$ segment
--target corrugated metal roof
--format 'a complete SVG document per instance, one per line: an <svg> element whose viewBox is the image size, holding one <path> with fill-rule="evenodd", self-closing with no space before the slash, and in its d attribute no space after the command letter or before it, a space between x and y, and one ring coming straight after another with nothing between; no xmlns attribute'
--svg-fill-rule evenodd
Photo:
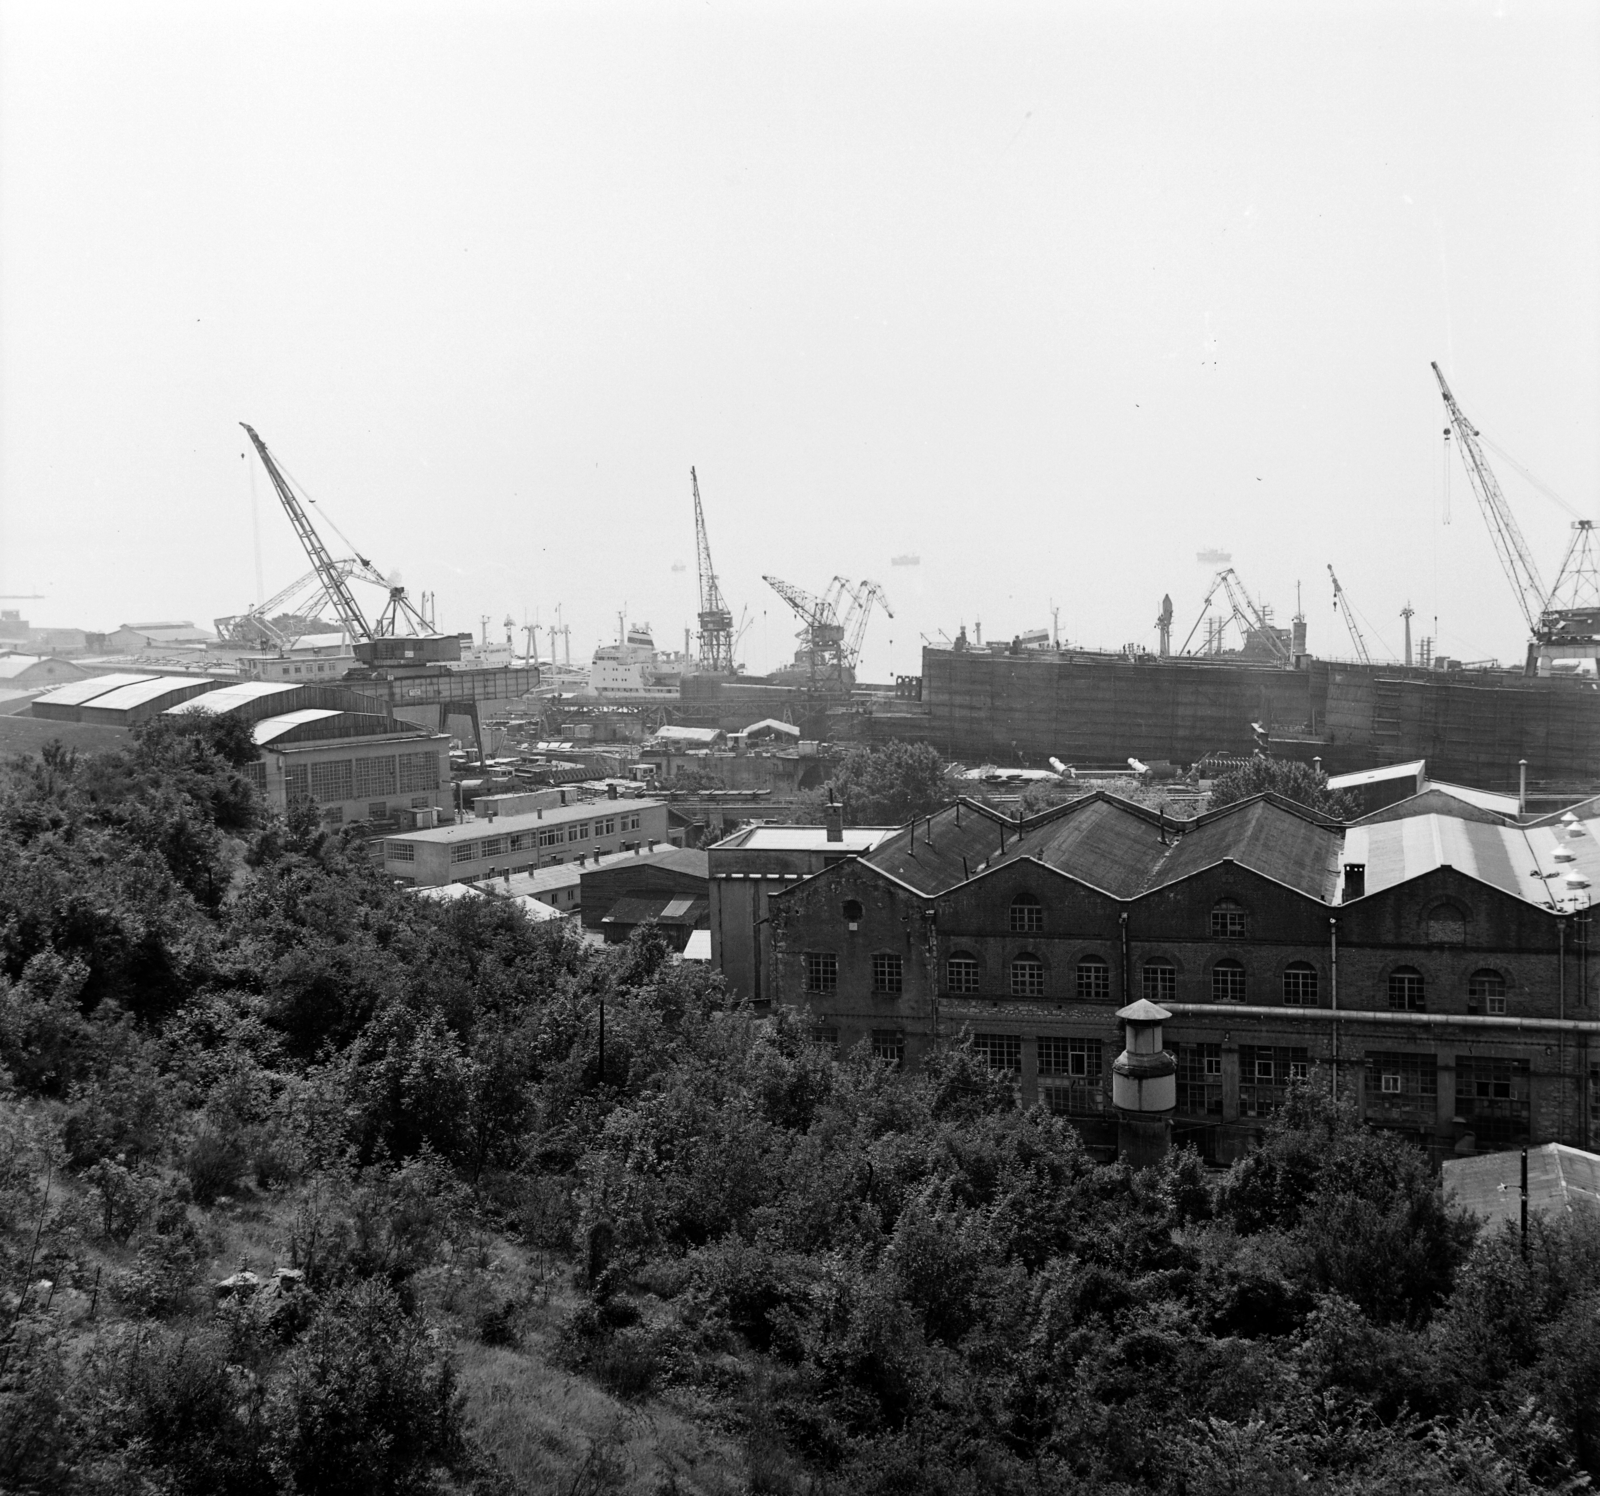
<svg viewBox="0 0 1600 1496"><path fill-rule="evenodd" d="M189 703L185 703L169 712L199 709L219 715L264 698L300 689L303 683L251 681L227 685Z"/></svg>
<svg viewBox="0 0 1600 1496"><path fill-rule="evenodd" d="M253 725L252 734L256 744L263 745L304 724L343 715L334 709L306 708L296 711L262 719Z"/></svg>
<svg viewBox="0 0 1600 1496"><path fill-rule="evenodd" d="M82 705L100 696L130 684L160 678L148 672L138 673L119 673L99 675L61 685L43 693L35 699L36 704L71 706Z"/></svg>
<svg viewBox="0 0 1600 1496"><path fill-rule="evenodd" d="M1528 1189L1530 1213L1565 1214L1590 1214L1600 1211L1600 1155L1554 1142L1528 1148ZM1442 1187L1447 1198L1491 1225L1518 1222L1521 1209L1521 1150L1509 1150L1444 1161L1442 1168Z"/></svg>
<svg viewBox="0 0 1600 1496"><path fill-rule="evenodd" d="M1425 772L1426 760L1418 760L1410 762L1330 777L1327 782L1328 790L1339 791L1404 778L1421 779Z"/></svg>
<svg viewBox="0 0 1600 1496"><path fill-rule="evenodd" d="M705 899L626 897L616 901L599 922L633 926L653 919L659 923L696 925L708 914L709 904Z"/></svg>
<svg viewBox="0 0 1600 1496"><path fill-rule="evenodd" d="M178 692L188 692L194 695L205 694L205 682L190 676L159 676L136 682L131 682L96 697L90 702L83 703L97 711L108 710L125 711L159 699L165 695ZM190 704L187 699L182 705Z"/></svg>

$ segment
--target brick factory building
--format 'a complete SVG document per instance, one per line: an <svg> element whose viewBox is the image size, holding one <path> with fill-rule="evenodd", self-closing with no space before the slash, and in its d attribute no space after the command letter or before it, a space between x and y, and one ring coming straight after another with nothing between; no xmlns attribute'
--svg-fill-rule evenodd
<svg viewBox="0 0 1600 1496"><path fill-rule="evenodd" d="M1549 1139L1586 1147L1600 1131L1595 979L1588 960L1588 880L1600 881L1597 820L1524 824L1477 809L1468 817L1440 813L1429 796L1391 806L1347 827L1267 795L1179 823L1100 793L1019 822L968 801L898 831L869 851L767 893L768 998L808 1008L818 1030L846 1049L865 1040L881 1055L908 1063L967 1031L992 1064L1014 1071L1023 1097L1080 1119L1091 1143L1112 1146L1109 1068L1122 1043L1115 1011L1144 997L1172 1012L1165 1037L1179 1064L1173 1136L1224 1162L1246 1150L1295 1077L1334 1077L1368 1122L1404 1130L1440 1157Z"/></svg>

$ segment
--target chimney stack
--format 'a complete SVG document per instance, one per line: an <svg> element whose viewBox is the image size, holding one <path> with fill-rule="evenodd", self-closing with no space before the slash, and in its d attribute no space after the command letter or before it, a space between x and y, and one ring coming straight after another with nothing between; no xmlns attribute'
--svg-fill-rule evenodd
<svg viewBox="0 0 1600 1496"><path fill-rule="evenodd" d="M841 804L830 802L824 808L824 815L826 831L826 841L833 843L843 842L843 808Z"/></svg>
<svg viewBox="0 0 1600 1496"><path fill-rule="evenodd" d="M1119 1010L1116 1016L1125 1025L1125 1048L1113 1065L1113 1100L1118 1120L1118 1158L1136 1170L1158 1163L1168 1151L1172 1118L1176 1102L1176 1059L1164 1049L1162 1024L1173 1016L1168 1010L1143 999Z"/></svg>

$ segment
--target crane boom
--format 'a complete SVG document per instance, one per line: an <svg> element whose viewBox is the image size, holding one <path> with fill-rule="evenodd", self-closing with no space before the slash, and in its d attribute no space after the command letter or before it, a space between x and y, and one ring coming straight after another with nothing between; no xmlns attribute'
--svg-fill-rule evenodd
<svg viewBox="0 0 1600 1496"><path fill-rule="evenodd" d="M712 561L696 471L691 468L697 551L700 602L699 623L699 665L703 672L733 674L734 621L722 595Z"/></svg>
<svg viewBox="0 0 1600 1496"><path fill-rule="evenodd" d="M881 584L873 581L864 581L858 590L845 583L845 589L851 600L851 607L843 622L844 638L841 650L842 663L852 671L858 662L866 628L873 604L877 603L891 620L894 616Z"/></svg>
<svg viewBox="0 0 1600 1496"><path fill-rule="evenodd" d="M1548 606L1549 594L1497 480L1479 444L1479 432L1464 415L1436 361L1432 367L1475 494L1486 519L1495 548L1531 633L1538 631L1541 616Z"/></svg>
<svg viewBox="0 0 1600 1496"><path fill-rule="evenodd" d="M1247 641L1253 633L1280 663L1289 663L1292 652L1271 624L1264 610L1251 599L1233 568L1225 568L1217 572L1203 601L1201 611L1184 642L1179 654L1187 654L1190 643L1206 615L1217 592L1221 589L1227 597L1232 617Z"/></svg>
<svg viewBox="0 0 1600 1496"><path fill-rule="evenodd" d="M336 566L289 484L263 441L249 424L241 422L260 458L311 563L352 643L370 640L374 634L348 585L345 574ZM376 571L364 557L357 557L363 567Z"/></svg>
<svg viewBox="0 0 1600 1496"><path fill-rule="evenodd" d="M1363 664L1372 665L1370 655L1346 595L1330 563L1328 568L1333 588L1335 609L1341 612L1358 658Z"/></svg>

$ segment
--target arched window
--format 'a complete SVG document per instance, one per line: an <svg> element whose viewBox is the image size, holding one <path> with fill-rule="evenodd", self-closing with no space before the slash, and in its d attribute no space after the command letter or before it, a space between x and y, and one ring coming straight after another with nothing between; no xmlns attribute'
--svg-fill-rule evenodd
<svg viewBox="0 0 1600 1496"><path fill-rule="evenodd" d="M849 899L842 902L841 910L844 920L853 928L860 923L864 916L864 908L860 901L853 899Z"/></svg>
<svg viewBox="0 0 1600 1496"><path fill-rule="evenodd" d="M1460 910L1450 904L1440 904L1429 911L1426 920L1426 938L1429 944L1460 945L1465 943L1466 935L1465 918Z"/></svg>
<svg viewBox="0 0 1600 1496"><path fill-rule="evenodd" d="M1491 969L1481 969L1470 976L1468 986L1469 1010L1491 1016L1504 1015L1507 1010L1506 999L1507 985L1503 974Z"/></svg>
<svg viewBox="0 0 1600 1496"><path fill-rule="evenodd" d="M1318 972L1309 962L1292 962L1283 972L1283 1000L1288 1005L1317 1006L1319 1001Z"/></svg>
<svg viewBox="0 0 1600 1496"><path fill-rule="evenodd" d="M1176 969L1173 963L1164 959L1156 958L1144 962L1141 968L1141 995L1144 999L1159 1003L1175 1000L1176 994Z"/></svg>
<svg viewBox="0 0 1600 1496"><path fill-rule="evenodd" d="M1425 989L1423 975L1414 968L1400 967L1391 973L1388 980L1388 1004L1391 1009L1401 1011L1425 1011Z"/></svg>
<svg viewBox="0 0 1600 1496"><path fill-rule="evenodd" d="M1015 997L1039 997L1044 995L1044 965L1037 957L1024 954L1012 959L1010 971L1010 994Z"/></svg>
<svg viewBox="0 0 1600 1496"><path fill-rule="evenodd" d="M975 957L966 953L956 953L949 957L947 963L947 992L952 995L974 995L980 991L979 964Z"/></svg>
<svg viewBox="0 0 1600 1496"><path fill-rule="evenodd" d="M1076 996L1081 1001L1105 1001L1110 999L1110 967L1106 960L1096 955L1086 955L1078 962L1076 970Z"/></svg>
<svg viewBox="0 0 1600 1496"><path fill-rule="evenodd" d="M1012 933L1033 933L1043 931L1043 914L1042 907L1037 899L1029 893L1021 893L1012 901L1009 913L1009 928Z"/></svg>
<svg viewBox="0 0 1600 1496"><path fill-rule="evenodd" d="M1216 962L1212 970L1212 1001L1244 1002L1246 993L1246 972L1242 963L1236 960L1229 959Z"/></svg>
<svg viewBox="0 0 1600 1496"><path fill-rule="evenodd" d="M1213 938L1242 939L1246 934L1246 914L1243 906L1231 899L1222 899L1213 907L1210 917L1210 933Z"/></svg>

